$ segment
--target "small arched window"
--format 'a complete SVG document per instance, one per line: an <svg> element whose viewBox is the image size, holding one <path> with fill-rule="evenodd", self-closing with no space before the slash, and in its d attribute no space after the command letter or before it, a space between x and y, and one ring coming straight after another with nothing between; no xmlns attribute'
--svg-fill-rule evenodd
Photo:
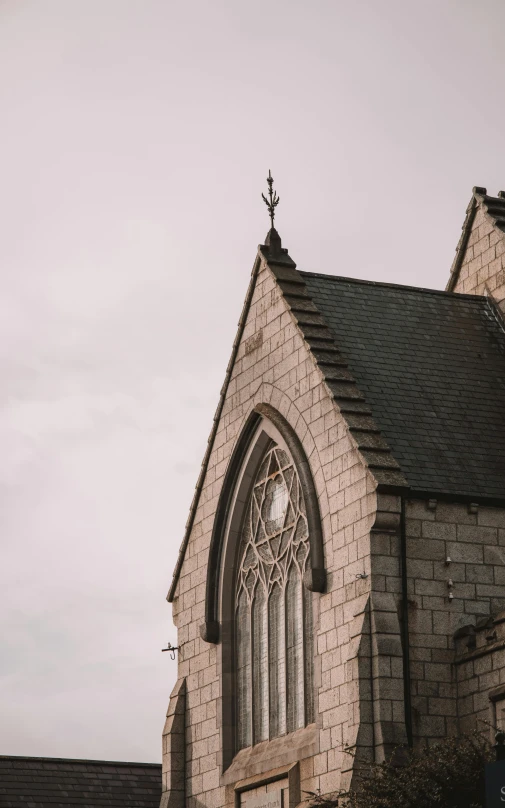
<svg viewBox="0 0 505 808"><path fill-rule="evenodd" d="M309 565L310 546L305 502L295 465L285 449L271 439L265 450L251 488L244 512L239 545L237 579L235 589L235 661L237 693L238 749L289 733L305 726L313 721L313 679L312 594L303 585L303 576Z"/></svg>

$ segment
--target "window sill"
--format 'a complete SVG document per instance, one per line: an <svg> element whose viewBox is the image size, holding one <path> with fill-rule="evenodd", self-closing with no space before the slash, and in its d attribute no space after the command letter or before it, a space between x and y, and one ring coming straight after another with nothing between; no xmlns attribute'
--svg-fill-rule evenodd
<svg viewBox="0 0 505 808"><path fill-rule="evenodd" d="M254 776L264 774L275 769L294 763L317 754L318 750L318 733L316 724L311 724L306 727L284 736L260 743L254 746L241 750L234 758L232 763L221 776L221 785L230 785Z"/></svg>

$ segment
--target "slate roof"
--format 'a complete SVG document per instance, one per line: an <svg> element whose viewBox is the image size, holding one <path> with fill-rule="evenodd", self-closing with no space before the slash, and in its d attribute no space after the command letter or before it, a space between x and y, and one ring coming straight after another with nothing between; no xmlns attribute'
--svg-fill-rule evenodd
<svg viewBox="0 0 505 808"><path fill-rule="evenodd" d="M331 332L373 416L410 486L415 492L505 500L505 330L489 298L388 284L359 281L342 277L299 272L308 292Z"/></svg>
<svg viewBox="0 0 505 808"><path fill-rule="evenodd" d="M91 808L158 808L161 797L161 764L154 764L29 757L0 756L0 808L61 808L69 806L85 806Z"/></svg>

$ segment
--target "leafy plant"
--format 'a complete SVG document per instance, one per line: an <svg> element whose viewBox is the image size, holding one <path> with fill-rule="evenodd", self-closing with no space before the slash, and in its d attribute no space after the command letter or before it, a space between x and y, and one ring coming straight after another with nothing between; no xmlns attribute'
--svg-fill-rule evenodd
<svg viewBox="0 0 505 808"><path fill-rule="evenodd" d="M485 796L484 768L486 763L494 759L492 746L480 733L476 732L456 738L449 738L430 746L408 754L406 761L401 767L391 759L362 772L357 790L351 792L326 795L315 793L309 795L309 804L315 808L485 808Z"/></svg>

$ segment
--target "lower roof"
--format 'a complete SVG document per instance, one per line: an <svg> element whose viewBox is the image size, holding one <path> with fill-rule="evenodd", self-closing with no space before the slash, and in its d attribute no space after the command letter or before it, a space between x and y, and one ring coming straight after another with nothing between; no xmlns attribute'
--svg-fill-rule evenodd
<svg viewBox="0 0 505 808"><path fill-rule="evenodd" d="M375 420L389 444L411 488L416 492L505 500L505 332L500 319L488 298L389 284L358 281L349 278L301 272L309 294L323 316L371 409Z"/></svg>
<svg viewBox="0 0 505 808"><path fill-rule="evenodd" d="M89 808L158 808L161 797L161 764L154 764L32 757L0 756L0 805L4 808L66 808L70 806L81 806Z"/></svg>

